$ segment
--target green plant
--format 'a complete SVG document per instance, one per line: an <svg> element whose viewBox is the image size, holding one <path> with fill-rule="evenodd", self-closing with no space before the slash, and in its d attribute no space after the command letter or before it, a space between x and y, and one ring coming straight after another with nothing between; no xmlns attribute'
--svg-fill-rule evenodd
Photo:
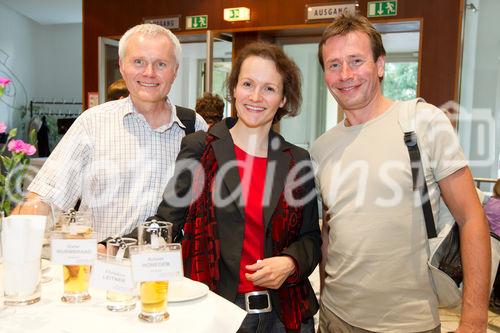
<svg viewBox="0 0 500 333"><path fill-rule="evenodd" d="M30 134L29 143L25 143L23 140L15 139L17 132L17 128L12 128L8 133L5 144L0 146L0 212L6 216L10 213L13 204L22 199L22 181L29 165L29 160L28 156L35 154L36 150L35 146L36 142L36 132L33 130ZM0 78L0 96L2 95L5 88L11 81L4 78ZM6 133L7 128L6 124L0 122L0 134Z"/></svg>
<svg viewBox="0 0 500 333"><path fill-rule="evenodd" d="M33 130L30 134L29 144L21 140L14 139L17 133L17 128L12 128L8 134L6 144L0 148L0 211L4 212L5 216L9 215L12 208L12 204L22 199L21 191L23 178L29 166L29 160L28 156L35 154L36 150L34 144L36 144L36 132ZM0 134L2 129L6 127L4 123L0 123ZM6 150L11 153L8 156Z"/></svg>

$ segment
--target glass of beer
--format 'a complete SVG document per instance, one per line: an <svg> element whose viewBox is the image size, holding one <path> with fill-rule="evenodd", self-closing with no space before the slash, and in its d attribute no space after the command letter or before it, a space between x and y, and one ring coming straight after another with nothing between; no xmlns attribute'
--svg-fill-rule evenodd
<svg viewBox="0 0 500 333"><path fill-rule="evenodd" d="M86 301L92 298L88 292L88 287L90 275L90 265L63 265L64 289L64 293L61 299L63 302L70 303L78 303Z"/></svg>
<svg viewBox="0 0 500 333"><path fill-rule="evenodd" d="M168 280L158 280L156 281L144 281L140 283L140 289L141 311L138 317L144 321L153 322L162 321L168 319L169 315L167 311ZM145 222L139 226L138 241L140 251L161 251L169 251L168 245L172 240L172 223L168 222L152 220Z"/></svg>
<svg viewBox="0 0 500 333"><path fill-rule="evenodd" d="M132 238L122 238L118 237L107 241L106 247L108 259L118 264L130 266L130 246L137 245L137 240ZM136 294L132 291L129 293L124 293L111 291L107 291L106 297L107 299L107 309L116 312L128 311L135 308L137 299Z"/></svg>
<svg viewBox="0 0 500 333"><path fill-rule="evenodd" d="M141 311L139 315L140 319L150 322L156 322L165 320L169 318L167 310L168 285L168 281L144 281L146 282L141 282L140 289Z"/></svg>
<svg viewBox="0 0 500 333"><path fill-rule="evenodd" d="M91 296L88 292L91 266L89 265L63 265L64 294L61 299L63 302L70 303L78 303L90 300ZM91 226L92 220L89 214L74 211L70 211L65 216L62 228L62 238L68 240L68 239L77 240L90 239L94 237Z"/></svg>

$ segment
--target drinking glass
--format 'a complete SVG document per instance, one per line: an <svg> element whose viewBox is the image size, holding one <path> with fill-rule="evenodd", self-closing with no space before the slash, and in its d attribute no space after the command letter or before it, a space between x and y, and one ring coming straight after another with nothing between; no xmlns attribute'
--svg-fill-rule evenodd
<svg viewBox="0 0 500 333"><path fill-rule="evenodd" d="M63 265L63 270L64 292L61 301L68 303L79 303L89 300L91 297L88 291L91 265ZM77 240L90 239L94 237L92 229L92 220L89 214L71 210L63 215L60 230L56 229L55 233L59 234L62 239L70 240Z"/></svg>
<svg viewBox="0 0 500 333"><path fill-rule="evenodd" d="M106 248L108 259L118 264L130 266L130 246L137 244L137 240L132 238L122 238L118 237L107 241ZM128 311L134 309L136 305L137 296L133 293L123 293L111 291L107 291L106 295L107 301L107 309L116 312Z"/></svg>
<svg viewBox="0 0 500 333"><path fill-rule="evenodd" d="M3 221L2 235L3 269L3 275L4 301L5 305L27 305L35 303L39 301L41 296L41 256L44 232L48 220L51 216L52 209L50 204L44 202L40 197L21 200L13 210L12 214Z"/></svg>
<svg viewBox="0 0 500 333"><path fill-rule="evenodd" d="M141 311L139 315L139 318L145 321L152 322L156 322L165 320L169 318L169 314L167 310L168 285L168 281L146 281L140 283L140 289Z"/></svg>
<svg viewBox="0 0 500 333"><path fill-rule="evenodd" d="M153 220L142 223L139 227L138 232L138 245L144 245L149 244L153 246L151 247L163 246L172 242L172 230L173 224L169 222Z"/></svg>
<svg viewBox="0 0 500 333"><path fill-rule="evenodd" d="M170 317L167 311L168 280L162 280L160 281L144 281L140 283L140 291L141 311L138 317L144 321L153 322L164 321ZM161 252L169 250L167 246L172 240L172 223L163 221L152 220L145 222L139 226L138 241L140 251L153 251Z"/></svg>

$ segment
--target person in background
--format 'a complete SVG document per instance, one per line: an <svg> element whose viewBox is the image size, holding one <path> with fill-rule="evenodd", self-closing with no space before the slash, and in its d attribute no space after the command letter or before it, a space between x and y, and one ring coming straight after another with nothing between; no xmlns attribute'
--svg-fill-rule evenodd
<svg viewBox="0 0 500 333"><path fill-rule="evenodd" d="M179 151L182 138L189 132L207 129L206 122L192 110L185 109L175 105L168 95L176 77L181 57L181 47L179 41L169 30L155 24L141 24L130 29L121 38L119 44L119 61L120 71L130 93L129 97L105 103L87 110L80 115L62 139L29 186L29 199L38 197L62 210L70 210L81 197L80 211L90 212L98 241L110 236L120 236L130 231L156 211L166 185L173 172L175 160Z"/></svg>
<svg viewBox="0 0 500 333"><path fill-rule="evenodd" d="M40 128L37 132L37 138L38 156L41 157L48 157L50 154L49 137L50 131L47 122L47 118L44 114L41 119L41 124Z"/></svg>
<svg viewBox="0 0 500 333"><path fill-rule="evenodd" d="M163 200L153 218L173 222L175 241L182 241L185 274L189 278L203 282L218 294L249 312L238 332L314 332L313 315L318 311L318 304L308 277L319 262L321 244L315 188L309 156L305 150L290 143L271 129L283 116L294 116L298 113L301 100L300 71L296 65L278 46L263 42L248 44L239 52L227 83L228 93L237 113L237 118L226 118L212 126L208 132L198 132L183 139L174 175L166 189ZM191 164L198 165L192 174L183 167ZM299 178L299 187L291 184Z"/></svg>
<svg viewBox="0 0 500 333"><path fill-rule="evenodd" d="M107 90L107 101L120 100L118 99L126 98L129 94L126 83L123 79L119 79L110 84Z"/></svg>
<svg viewBox="0 0 500 333"><path fill-rule="evenodd" d="M487 217L489 224L491 232L496 239L497 243L500 239L500 178L495 183L493 188L492 195L488 200L484 206L485 213ZM490 303L494 308L498 309L500 306L500 271L498 270L494 281L492 293Z"/></svg>
<svg viewBox="0 0 500 333"><path fill-rule="evenodd" d="M491 231L496 235L500 237L500 179L497 180L493 188L492 196L489 199L484 206L484 210L490 226Z"/></svg>
<svg viewBox="0 0 500 333"><path fill-rule="evenodd" d="M219 95L208 92L201 97L196 100L196 104L195 108L196 112L202 116L210 127L214 124L218 122L223 119L224 106L224 102Z"/></svg>
<svg viewBox="0 0 500 333"><path fill-rule="evenodd" d="M321 136L313 143L310 153L317 166L316 181L323 200L323 258L320 268L322 280L320 319L321 333L338 332L440 332L438 301L428 269L428 241L421 205L415 203L411 165L400 117L415 114L415 131L424 166L430 201L436 222L441 197L459 226L464 280L460 323L456 332L486 332L491 258L488 226L474 186L471 173L450 122L441 110L420 100L392 101L382 94L381 82L384 76L385 52L380 34L364 16L352 14L343 14L334 18L333 23L325 29L319 45L318 55L327 87L344 113L345 119Z"/></svg>

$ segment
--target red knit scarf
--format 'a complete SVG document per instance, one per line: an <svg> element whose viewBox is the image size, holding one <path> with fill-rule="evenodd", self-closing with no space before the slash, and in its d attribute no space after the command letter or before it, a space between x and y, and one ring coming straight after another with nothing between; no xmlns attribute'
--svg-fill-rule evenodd
<svg viewBox="0 0 500 333"><path fill-rule="evenodd" d="M202 282L209 286L210 290L215 291L220 277L219 267L220 251L220 243L216 233L216 223L212 194L212 187L218 168L211 142L217 138L209 134L205 142L206 148L200 160L201 167L193 174L193 197L198 199L189 206L184 229L184 238L182 244L185 275L194 280ZM303 207L290 207L286 201L282 192L271 220L272 226L273 255L278 255L298 238L302 222ZM311 305L308 299L310 288L308 288L309 282L299 283L292 286L283 286L277 290L280 303L280 314L287 331L299 330L303 318L310 315L310 309ZM292 192L295 198L300 197L302 190L299 186ZM295 161L289 149L287 153L291 155L290 169L295 165ZM199 182L204 176L204 183Z"/></svg>

